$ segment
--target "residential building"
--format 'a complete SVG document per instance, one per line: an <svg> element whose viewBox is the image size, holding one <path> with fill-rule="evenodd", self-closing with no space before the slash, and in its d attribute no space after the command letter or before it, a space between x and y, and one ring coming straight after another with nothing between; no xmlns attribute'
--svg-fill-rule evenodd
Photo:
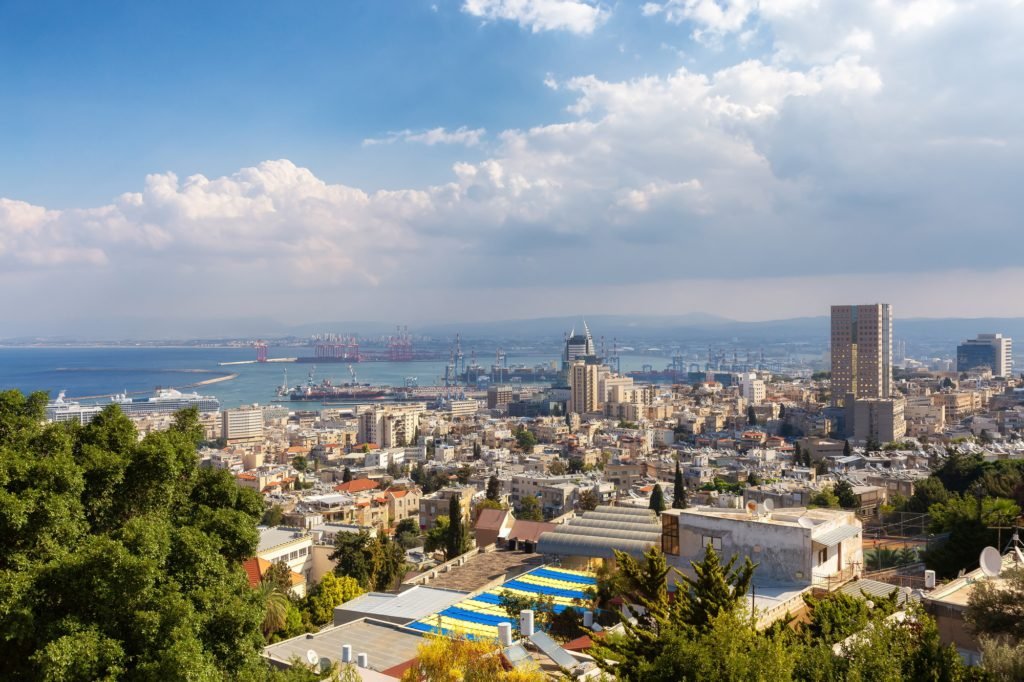
<svg viewBox="0 0 1024 682"><path fill-rule="evenodd" d="M464 524L468 525L473 497L476 492L476 488L468 487L448 487L420 498L418 514L420 527L424 530L432 528L435 524L438 516L449 516L450 499L454 496L459 496Z"/></svg>
<svg viewBox="0 0 1024 682"><path fill-rule="evenodd" d="M598 364L589 364L583 361L576 361L569 368L570 397L568 408L569 413L585 414L599 411L601 406L598 381Z"/></svg>
<svg viewBox="0 0 1024 682"><path fill-rule="evenodd" d="M831 307L831 376L832 398L834 405L844 405L849 394L856 398L889 398L892 390L892 309L890 304L871 304L867 305L839 305Z"/></svg>
<svg viewBox="0 0 1024 682"><path fill-rule="evenodd" d="M372 443L384 448L402 447L415 442L421 414L425 411L426 405L422 403L411 403L404 405L385 405L373 406L358 414L359 426L358 436L361 443Z"/></svg>
<svg viewBox="0 0 1024 682"><path fill-rule="evenodd" d="M501 409L506 407L513 399L513 394L512 387L507 385L496 385L488 387L487 393L487 405L488 409Z"/></svg>
<svg viewBox="0 0 1024 682"><path fill-rule="evenodd" d="M260 528L260 537L255 556L271 563L281 561L287 564L290 570L305 577L307 582L311 581L312 561L311 553L313 545L313 536L302 529L282 527L272 527L270 528Z"/></svg>
<svg viewBox="0 0 1024 682"><path fill-rule="evenodd" d="M810 586L833 590L860 573L863 566L862 524L853 511L824 509L789 508L750 513L745 509L697 507L686 509L669 509L661 514L662 531L661 546L670 564L692 575L691 562L701 561L709 544L722 556L748 557L760 566L755 574L758 582Z"/></svg>
<svg viewBox="0 0 1024 682"><path fill-rule="evenodd" d="M968 372L986 368L996 377L1011 377L1013 367L1012 340L998 333L979 334L976 339L970 339L957 346L957 372Z"/></svg>
<svg viewBox="0 0 1024 682"><path fill-rule="evenodd" d="M766 385L764 380L757 378L757 375L753 373L744 373L740 379L740 385L742 397L751 405L759 405L766 399Z"/></svg>
<svg viewBox="0 0 1024 682"><path fill-rule="evenodd" d="M229 445L243 443L262 442L264 438L264 419L262 409L257 406L249 406L226 410L222 412L222 436Z"/></svg>
<svg viewBox="0 0 1024 682"><path fill-rule="evenodd" d="M900 397L883 399L856 399L853 404L846 406L847 414L848 433L857 441L873 441L880 444L901 439L906 434L905 407L905 399ZM848 426L852 424L852 431Z"/></svg>

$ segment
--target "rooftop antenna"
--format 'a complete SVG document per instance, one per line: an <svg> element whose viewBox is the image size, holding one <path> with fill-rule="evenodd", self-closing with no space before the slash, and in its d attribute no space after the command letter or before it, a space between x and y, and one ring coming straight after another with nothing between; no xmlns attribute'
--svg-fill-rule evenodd
<svg viewBox="0 0 1024 682"><path fill-rule="evenodd" d="M774 510L774 502L770 499L764 499L763 505L765 512L769 514Z"/></svg>
<svg viewBox="0 0 1024 682"><path fill-rule="evenodd" d="M1002 569L1002 557L999 552L995 547L987 546L982 551L979 558L980 567L984 575L991 578L999 576Z"/></svg>
<svg viewBox="0 0 1024 682"><path fill-rule="evenodd" d="M308 649L306 653L305 657L307 661L310 665L315 666L320 662L320 658L316 651L312 649Z"/></svg>

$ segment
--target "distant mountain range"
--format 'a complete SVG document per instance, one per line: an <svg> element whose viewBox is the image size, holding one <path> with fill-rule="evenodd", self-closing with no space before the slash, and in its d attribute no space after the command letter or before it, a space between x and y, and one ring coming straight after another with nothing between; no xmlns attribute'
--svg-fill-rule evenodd
<svg viewBox="0 0 1024 682"><path fill-rule="evenodd" d="M787 341L826 342L829 331L828 316L807 317L755 322L733 320L708 313L691 313L683 315L654 316L600 315L563 316L501 321L421 324L410 328L410 333L448 339L460 332L465 339L496 339L550 341L559 339L572 328L580 330L585 319L596 338L628 340L721 341ZM247 318L227 320L195 320L143 319L71 322L65 321L57 328L34 330L31 337L9 328L7 341L23 342L35 339L53 342L117 340L162 340L303 337L319 333L352 333L364 336L377 336L395 333L395 325L371 321L343 321L286 325L268 318ZM983 332L999 332L1024 341L1024 318L896 318L893 336L911 342L933 342L951 344Z"/></svg>

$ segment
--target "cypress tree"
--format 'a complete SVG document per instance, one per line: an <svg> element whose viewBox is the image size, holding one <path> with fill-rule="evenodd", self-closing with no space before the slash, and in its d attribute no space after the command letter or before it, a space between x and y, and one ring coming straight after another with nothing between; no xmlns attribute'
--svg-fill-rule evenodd
<svg viewBox="0 0 1024 682"><path fill-rule="evenodd" d="M843 455L848 457L851 453L851 447L848 439L844 441Z"/></svg>
<svg viewBox="0 0 1024 682"><path fill-rule="evenodd" d="M493 475L488 480L486 491L486 499L493 501L498 501L500 496L500 483L498 477Z"/></svg>
<svg viewBox="0 0 1024 682"><path fill-rule="evenodd" d="M650 500L649 508L654 510L658 515L666 509L663 492L660 485L656 483L652 492Z"/></svg>
<svg viewBox="0 0 1024 682"><path fill-rule="evenodd" d="M687 507L686 494L683 476L681 470L679 461L677 459L674 479L672 508L683 509Z"/></svg>
<svg viewBox="0 0 1024 682"><path fill-rule="evenodd" d="M351 481L353 477L351 472L349 468L345 467L343 474L343 484Z"/></svg>
<svg viewBox="0 0 1024 682"><path fill-rule="evenodd" d="M456 494L451 497L449 504L449 524L446 541L446 558L451 559L462 554L464 541L463 534L463 521L461 507L460 496Z"/></svg>

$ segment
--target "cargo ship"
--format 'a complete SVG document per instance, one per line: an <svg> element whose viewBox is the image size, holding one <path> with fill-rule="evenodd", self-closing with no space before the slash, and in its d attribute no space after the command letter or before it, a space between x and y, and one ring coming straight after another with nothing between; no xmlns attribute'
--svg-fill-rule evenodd
<svg viewBox="0 0 1024 682"><path fill-rule="evenodd" d="M349 370L352 376L352 382L336 385L329 379L325 379L316 384L314 380L315 367L310 371L306 383L291 388L287 387L287 373L285 373L285 381L277 392L279 396L288 395L290 400L295 401L321 402L325 401L368 400L383 399L395 395L394 389L388 386L376 386L358 383L354 369L349 364Z"/></svg>

